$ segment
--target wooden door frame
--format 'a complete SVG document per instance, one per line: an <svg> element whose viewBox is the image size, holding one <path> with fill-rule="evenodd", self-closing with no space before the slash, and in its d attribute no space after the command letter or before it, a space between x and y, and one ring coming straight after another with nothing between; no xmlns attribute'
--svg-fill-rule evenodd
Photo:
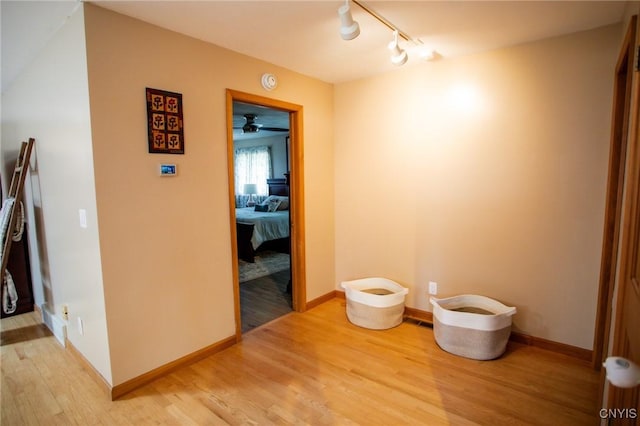
<svg viewBox="0 0 640 426"><path fill-rule="evenodd" d="M629 128L632 82L634 70L633 64L636 35L636 15L631 20L623 42L616 66L615 75L608 178L600 276L599 290L594 338L592 364L594 369L600 370L608 351L612 314L612 306L619 250L625 170Z"/></svg>
<svg viewBox="0 0 640 426"><path fill-rule="evenodd" d="M594 342L593 368L600 368L604 359L608 354L625 356L627 340L623 338L625 330L625 306L630 296L626 294L628 281L638 253L633 252L640 219L638 212L639 207L640 151L639 128L640 76L636 54L640 54L638 43L637 16L633 16L630 20L621 48L615 72L615 78L608 188L598 304ZM608 407L617 407L619 402L623 402L623 394L637 399L638 395L624 394L622 390L608 385L605 376L605 371L601 370L598 400ZM639 292L638 283L633 283L635 292ZM604 391L608 389L608 397L604 400Z"/></svg>
<svg viewBox="0 0 640 426"><path fill-rule="evenodd" d="M637 15L632 17L628 30L634 34L630 42L631 67L629 72L634 78L628 114L629 119L628 126L629 147L624 199L623 226L621 233L619 268L617 283L618 292L617 296L615 318L613 324L612 355L627 356L627 342L625 338L625 312L630 297L640 297L640 283L635 275L637 271L638 252L640 243L636 238L640 233L640 96L640 59L635 56L640 53L637 31ZM624 397L625 390L609 386L610 390L607 403L609 407L615 407ZM636 403L639 399L637 387L634 396ZM629 289L637 294L629 295L625 292ZM632 359L637 363L639 359ZM628 279L632 282L627 284ZM637 347L635 353L637 358Z"/></svg>
<svg viewBox="0 0 640 426"><path fill-rule="evenodd" d="M290 185L291 249L292 295L293 310L297 312L304 312L306 308L305 238L304 201L303 106L275 99L230 89L226 89L227 138L227 147L229 190L230 221L234 290L234 306L236 322L236 337L239 341L242 335L240 305L239 275L235 207L234 151L233 136L233 102L238 101L267 107L288 112L290 119Z"/></svg>

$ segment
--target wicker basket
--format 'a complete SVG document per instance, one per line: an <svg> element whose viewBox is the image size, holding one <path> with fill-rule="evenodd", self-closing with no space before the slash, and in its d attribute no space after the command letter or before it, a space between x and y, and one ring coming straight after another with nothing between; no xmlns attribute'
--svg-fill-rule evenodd
<svg viewBox="0 0 640 426"><path fill-rule="evenodd" d="M391 280L376 277L342 282L341 286L345 289L346 305L346 314L350 322L360 327L379 330L395 327L402 322L405 305L405 297L409 290Z"/></svg>
<svg viewBox="0 0 640 426"><path fill-rule="evenodd" d="M433 321L434 336L437 343L443 350L464 357L480 360L487 360L496 358L504 354L511 330L512 317L516 312L516 308L506 306L495 300L483 296L471 295L463 295L442 299L430 298L433 309Z"/></svg>

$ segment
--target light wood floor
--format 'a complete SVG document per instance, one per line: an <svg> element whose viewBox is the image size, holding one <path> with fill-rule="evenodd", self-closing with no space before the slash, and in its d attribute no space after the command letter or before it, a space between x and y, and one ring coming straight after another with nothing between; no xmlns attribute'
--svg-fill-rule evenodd
<svg viewBox="0 0 640 426"><path fill-rule="evenodd" d="M537 348L513 344L501 359L493 361L473 361L442 352L434 342L432 329L408 321L391 330L376 331L359 328L348 323L345 316L344 300L334 299L302 314L292 313L245 334L241 343L190 366L179 370L113 402L41 325L36 324L33 313L2 320L1 367L1 425L86 425L90 424L143 425L151 424L202 425L234 424L389 425L485 424L490 425L592 425L597 423L597 375L585 363Z"/></svg>

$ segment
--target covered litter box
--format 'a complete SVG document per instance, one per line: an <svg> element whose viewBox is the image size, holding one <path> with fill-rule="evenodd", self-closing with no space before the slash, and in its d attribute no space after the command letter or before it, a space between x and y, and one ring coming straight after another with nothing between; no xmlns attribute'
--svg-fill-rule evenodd
<svg viewBox="0 0 640 426"><path fill-rule="evenodd" d="M375 277L342 282L341 286L345 289L347 316L350 322L361 327L372 329L387 329L397 326L402 322L405 305L405 297L408 293L408 289L391 280L384 278Z"/></svg>
<svg viewBox="0 0 640 426"><path fill-rule="evenodd" d="M504 353L511 331L512 317L516 312L516 308L507 306L497 301L487 297L475 295L462 295L453 297L438 299L431 296L430 301L433 306L433 326L435 339L438 345L445 351L465 357L480 360L487 360L497 358Z"/></svg>

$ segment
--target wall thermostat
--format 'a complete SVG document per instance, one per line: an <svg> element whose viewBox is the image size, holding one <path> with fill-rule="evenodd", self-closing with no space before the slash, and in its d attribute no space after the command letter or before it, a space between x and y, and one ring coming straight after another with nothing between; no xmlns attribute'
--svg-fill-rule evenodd
<svg viewBox="0 0 640 426"><path fill-rule="evenodd" d="M159 171L160 176L176 176L177 174L177 168L176 164L160 164Z"/></svg>
<svg viewBox="0 0 640 426"><path fill-rule="evenodd" d="M261 82L264 89L270 91L276 88L278 83L275 75L270 73L266 73L262 75Z"/></svg>

